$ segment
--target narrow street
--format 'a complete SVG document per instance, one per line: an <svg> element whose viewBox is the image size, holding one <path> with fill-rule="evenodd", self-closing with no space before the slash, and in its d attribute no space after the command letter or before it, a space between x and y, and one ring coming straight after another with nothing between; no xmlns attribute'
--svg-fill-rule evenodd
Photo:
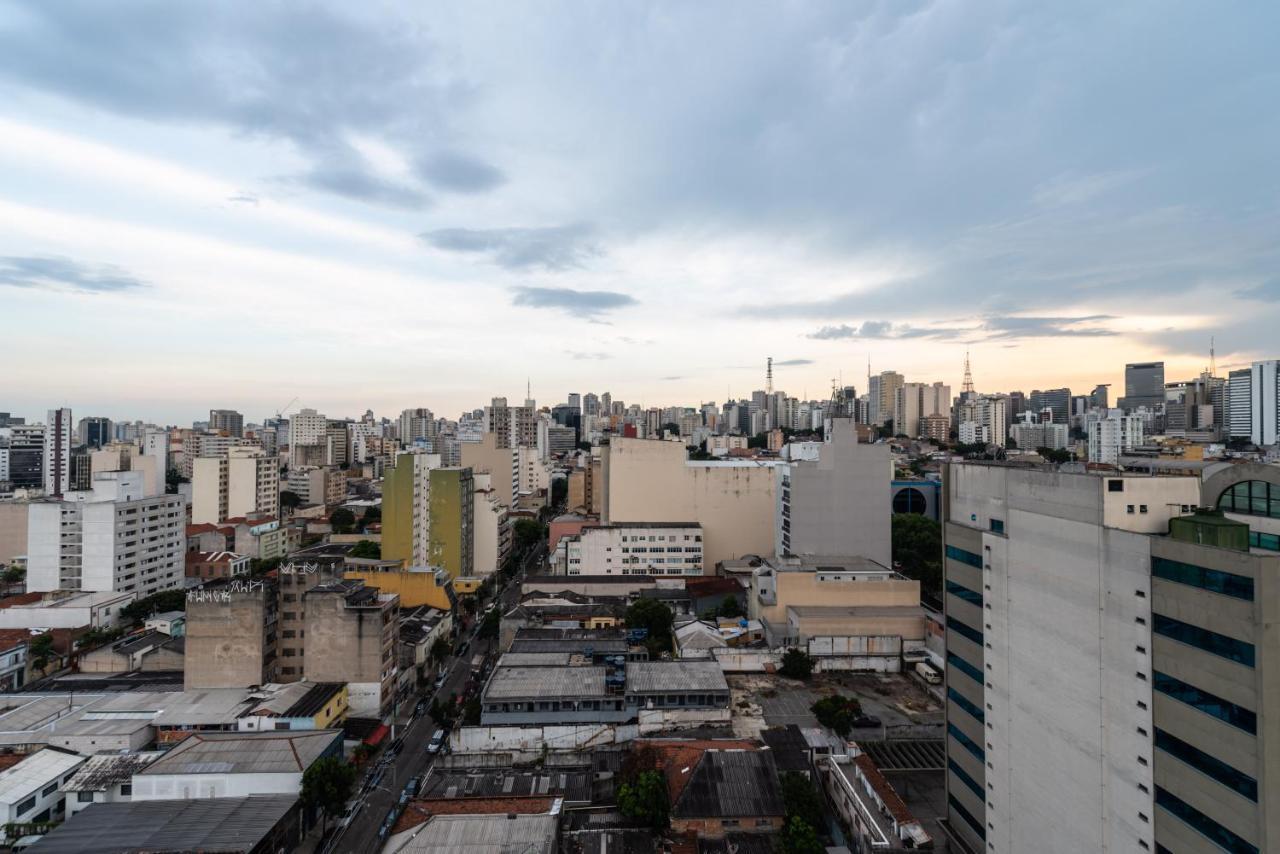
<svg viewBox="0 0 1280 854"><path fill-rule="evenodd" d="M352 802L360 806L348 826L333 837L323 850L335 854L369 854L380 850L384 841L378 833L393 806L397 804L407 782L415 776L425 777L434 759L425 749L438 725L429 714L416 718L411 715L420 696L429 706L433 697L439 697L442 702L454 694L462 694L469 675L471 658L478 652L491 653L497 640L478 641L476 637L482 619L479 613L472 625L458 640L468 642L468 650L462 655L448 658L448 677L439 690L430 685L420 694L409 698L402 703L393 734L386 742L387 746L357 782L357 793ZM521 582L531 564L540 564L544 550L535 548L498 597L499 609L504 613L518 601ZM402 743L393 760L385 761L393 743L402 739Z"/></svg>

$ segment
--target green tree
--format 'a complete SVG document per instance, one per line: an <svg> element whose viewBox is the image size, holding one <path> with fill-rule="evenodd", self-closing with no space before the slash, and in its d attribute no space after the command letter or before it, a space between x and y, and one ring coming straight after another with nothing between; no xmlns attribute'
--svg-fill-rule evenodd
<svg viewBox="0 0 1280 854"><path fill-rule="evenodd" d="M368 524L374 522L380 522L382 518L381 510L380 506L368 506L365 510L361 518L362 523Z"/></svg>
<svg viewBox="0 0 1280 854"><path fill-rule="evenodd" d="M496 639L499 634L502 616L500 609L496 608L486 615L481 623L477 637L480 639Z"/></svg>
<svg viewBox="0 0 1280 854"><path fill-rule="evenodd" d="M662 829L667 826L669 809L667 784L662 772L657 770L648 770L638 774L633 783L625 783L618 787L616 799L620 811L624 816L644 822L654 829Z"/></svg>
<svg viewBox="0 0 1280 854"><path fill-rule="evenodd" d="M324 757L313 763L304 773L302 780L301 799L308 808L321 810L326 824L329 817L341 813L352 794L356 773L354 767L336 757Z"/></svg>
<svg viewBox="0 0 1280 854"><path fill-rule="evenodd" d="M448 658L452 651L452 646L445 637L438 637L433 643L428 654L434 664L439 664Z"/></svg>
<svg viewBox="0 0 1280 854"><path fill-rule="evenodd" d="M29 647L29 653L33 666L40 671L44 671L53 655L53 637L51 633L46 632L31 640Z"/></svg>
<svg viewBox="0 0 1280 854"><path fill-rule="evenodd" d="M820 840L813 826L797 816L789 819L780 840L780 851L784 854L825 854L826 849Z"/></svg>
<svg viewBox="0 0 1280 854"><path fill-rule="evenodd" d="M717 610L718 616L729 618L740 618L746 616L741 604L736 596L730 595L725 596Z"/></svg>
<svg viewBox="0 0 1280 854"><path fill-rule="evenodd" d="M162 613L172 611L185 611L186 595L185 590L166 590L136 601L122 608L120 612L120 619L130 625L141 622L156 613Z"/></svg>
<svg viewBox="0 0 1280 854"><path fill-rule="evenodd" d="M179 485L183 483L188 483L190 480L182 476L180 471L176 468L171 468L166 471L166 494L177 494Z"/></svg>
<svg viewBox="0 0 1280 854"><path fill-rule="evenodd" d="M379 544L368 540L359 540L352 549L349 554L350 557L355 558L380 559L381 555L381 548Z"/></svg>
<svg viewBox="0 0 1280 854"><path fill-rule="evenodd" d="M279 504L282 509L294 509L301 505L302 502L300 497L297 493L287 490L283 490L280 494Z"/></svg>
<svg viewBox="0 0 1280 854"><path fill-rule="evenodd" d="M639 598L628 607L625 613L626 627L633 629L645 629L649 632L646 643L652 658L664 651L671 651L673 614L667 605L659 600L648 598Z"/></svg>
<svg viewBox="0 0 1280 854"><path fill-rule="evenodd" d="M512 554L516 559L517 563L523 560L526 554L546 539L546 526L534 519L522 518L517 519L513 527Z"/></svg>
<svg viewBox="0 0 1280 854"><path fill-rule="evenodd" d="M779 670L780 674L788 678L806 680L812 675L814 664L813 658L799 648L789 648L783 655Z"/></svg>
<svg viewBox="0 0 1280 854"><path fill-rule="evenodd" d="M861 707L858 699L837 695L831 695L821 699L811 705L811 710L819 722L832 730L842 737L847 737L853 726L853 722L861 713Z"/></svg>
<svg viewBox="0 0 1280 854"><path fill-rule="evenodd" d="M567 478L557 478L551 482L550 499L551 505L556 508L563 508L567 502L568 482Z"/></svg>
<svg viewBox="0 0 1280 854"><path fill-rule="evenodd" d="M931 518L916 513L894 513L891 520L892 558L907 577L920 581L922 590L935 598L941 598L943 581L941 528L939 524Z"/></svg>
<svg viewBox="0 0 1280 854"><path fill-rule="evenodd" d="M812 782L799 773L793 772L783 772L779 778L782 797L787 819L799 818L811 827L817 828L825 825L825 814L822 800Z"/></svg>
<svg viewBox="0 0 1280 854"><path fill-rule="evenodd" d="M467 700L464 705L462 717L464 726L479 726L481 719L482 705L479 696L476 695Z"/></svg>
<svg viewBox="0 0 1280 854"><path fill-rule="evenodd" d="M763 432L749 437L748 436L747 447L750 449L762 449L767 448L767 434Z"/></svg>
<svg viewBox="0 0 1280 854"><path fill-rule="evenodd" d="M1037 453L1050 463L1060 464L1070 462L1075 458L1072 452L1064 449L1054 449L1044 446L1037 448Z"/></svg>
<svg viewBox="0 0 1280 854"><path fill-rule="evenodd" d="M332 512L329 518L330 523L334 533L342 534L349 533L354 529L355 521L355 517L353 512L347 508L339 507Z"/></svg>
<svg viewBox="0 0 1280 854"><path fill-rule="evenodd" d="M15 584L25 580L26 574L26 570L19 567L10 567L4 571L3 580L5 584Z"/></svg>

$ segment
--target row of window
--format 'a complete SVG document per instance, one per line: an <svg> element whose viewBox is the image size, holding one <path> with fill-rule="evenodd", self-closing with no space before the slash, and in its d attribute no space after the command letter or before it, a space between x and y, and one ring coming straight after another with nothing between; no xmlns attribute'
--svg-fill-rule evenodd
<svg viewBox="0 0 1280 854"><path fill-rule="evenodd" d="M1280 551L1280 536L1254 531L1250 531L1249 536L1249 544L1251 548L1257 548L1272 551Z"/></svg>
<svg viewBox="0 0 1280 854"><path fill-rule="evenodd" d="M1230 512L1274 518L1280 518L1280 485L1275 485L1262 481L1245 481L1234 485L1223 492L1219 499L1218 505L1219 509Z"/></svg>
<svg viewBox="0 0 1280 854"><path fill-rule="evenodd" d="M1165 616L1153 613L1152 629L1155 633L1250 667L1255 667L1255 648L1252 644Z"/></svg>
<svg viewBox="0 0 1280 854"><path fill-rule="evenodd" d="M1155 743L1156 747L1252 801L1257 802L1258 789L1257 780L1241 772L1219 759L1183 741L1161 729L1155 728Z"/></svg>
<svg viewBox="0 0 1280 854"><path fill-rule="evenodd" d="M977 606L981 607L983 603L983 595L951 580L946 580L945 585L946 591L956 596L961 599Z"/></svg>
<svg viewBox="0 0 1280 854"><path fill-rule="evenodd" d="M1231 573L1207 568L1159 557L1152 557L1151 570L1153 576L1159 578L1252 602L1254 598L1254 579ZM1280 542L1276 547L1280 551Z"/></svg>
<svg viewBox="0 0 1280 854"><path fill-rule="evenodd" d="M1159 671L1153 671L1153 686L1155 690L1236 727L1252 735L1257 735L1257 717L1255 712L1235 704Z"/></svg>
<svg viewBox="0 0 1280 854"><path fill-rule="evenodd" d="M1155 800L1156 804L1178 818L1230 854L1259 854L1259 848L1253 845L1161 787L1157 785Z"/></svg>
<svg viewBox="0 0 1280 854"><path fill-rule="evenodd" d="M950 615L946 616L946 627L955 631L962 636L981 646L984 642L984 636L981 632L969 626Z"/></svg>
<svg viewBox="0 0 1280 854"><path fill-rule="evenodd" d="M985 723L985 715L984 710L956 691L952 687L948 686L947 691L947 697L954 702L961 708L981 723Z"/></svg>
<svg viewBox="0 0 1280 854"><path fill-rule="evenodd" d="M952 723L948 721L947 728L947 732L960 744L979 760L985 762L985 752L983 748L967 736Z"/></svg>
<svg viewBox="0 0 1280 854"><path fill-rule="evenodd" d="M954 546L948 545L945 549L946 557L966 564L979 569L983 569L983 562L981 556Z"/></svg>

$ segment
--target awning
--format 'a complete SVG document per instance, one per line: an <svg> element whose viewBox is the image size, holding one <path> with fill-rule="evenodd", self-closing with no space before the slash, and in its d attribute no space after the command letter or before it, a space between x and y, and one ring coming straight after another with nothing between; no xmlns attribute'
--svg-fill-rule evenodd
<svg viewBox="0 0 1280 854"><path fill-rule="evenodd" d="M386 738L390 731L388 725L380 724L364 739L363 743L370 747L376 747Z"/></svg>

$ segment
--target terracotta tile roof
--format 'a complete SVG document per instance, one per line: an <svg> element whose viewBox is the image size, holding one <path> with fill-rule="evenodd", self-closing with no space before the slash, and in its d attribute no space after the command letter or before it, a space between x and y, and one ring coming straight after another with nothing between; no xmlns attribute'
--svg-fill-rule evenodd
<svg viewBox="0 0 1280 854"><path fill-rule="evenodd" d="M860 754L853 760L863 775L870 783L893 817L900 824L907 824L915 821L915 817L888 781L882 774L870 756L866 754Z"/></svg>
<svg viewBox="0 0 1280 854"><path fill-rule="evenodd" d="M551 808L555 799L549 797L527 796L523 797L489 798L436 798L411 800L393 828L392 833L399 833L421 824L436 815L500 815L523 814L546 814Z"/></svg>
<svg viewBox="0 0 1280 854"><path fill-rule="evenodd" d="M14 753L4 753L0 755L0 770L5 770L17 764L27 758L28 754Z"/></svg>
<svg viewBox="0 0 1280 854"><path fill-rule="evenodd" d="M30 641L33 636L29 630L25 629L0 629L0 651L9 650L21 643Z"/></svg>
<svg viewBox="0 0 1280 854"><path fill-rule="evenodd" d="M44 594L37 592L29 592L31 593L18 594L0 599L0 609L21 605L33 604L41 601Z"/></svg>
<svg viewBox="0 0 1280 854"><path fill-rule="evenodd" d="M725 740L702 739L674 741L654 740L638 740L634 743L637 749L646 749L654 752L659 770L663 771L667 779L669 794L669 803L675 804L691 777L704 752L711 749L732 750L756 750L760 748L756 742L745 740Z"/></svg>

